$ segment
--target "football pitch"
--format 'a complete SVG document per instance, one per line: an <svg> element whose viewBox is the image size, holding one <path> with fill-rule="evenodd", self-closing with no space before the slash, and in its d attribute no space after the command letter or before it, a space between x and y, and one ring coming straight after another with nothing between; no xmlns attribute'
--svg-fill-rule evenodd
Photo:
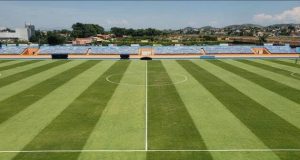
<svg viewBox="0 0 300 160"><path fill-rule="evenodd" d="M231 60L155 60L151 61L129 60L122 61L112 60L0 60L0 160L300 160L300 64L296 64L295 60L285 59L269 60L265 59L247 60Z"/></svg>

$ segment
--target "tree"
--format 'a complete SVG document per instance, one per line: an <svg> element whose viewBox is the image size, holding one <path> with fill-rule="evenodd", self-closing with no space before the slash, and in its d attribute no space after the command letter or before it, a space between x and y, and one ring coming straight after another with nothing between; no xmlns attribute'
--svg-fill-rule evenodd
<svg viewBox="0 0 300 160"><path fill-rule="evenodd" d="M141 36L139 37L144 36L144 29L138 29L136 30L135 30L134 34L131 36Z"/></svg>
<svg viewBox="0 0 300 160"><path fill-rule="evenodd" d="M267 35L264 34L264 35L258 37L260 45L261 44L262 44L266 42L267 42Z"/></svg>
<svg viewBox="0 0 300 160"><path fill-rule="evenodd" d="M47 41L49 45L60 45L65 43L65 37L61 36L58 34L51 34L47 37Z"/></svg>
<svg viewBox="0 0 300 160"><path fill-rule="evenodd" d="M290 25L290 27L289 25L287 31L289 36L290 35L291 35L292 32L295 32L296 28L294 26Z"/></svg>
<svg viewBox="0 0 300 160"><path fill-rule="evenodd" d="M15 46L19 46L19 44L20 44L18 39L17 39L15 41L14 39L14 43L17 45Z"/></svg>
<svg viewBox="0 0 300 160"><path fill-rule="evenodd" d="M147 36L156 36L161 35L162 32L159 30L151 28L148 28L144 30L144 34Z"/></svg>
<svg viewBox="0 0 300 160"><path fill-rule="evenodd" d="M100 26L97 24L91 24L75 23L77 24L73 24L72 27L73 31L72 29L71 36L74 38L87 38L85 37L95 36L97 34L103 34L104 32L104 28Z"/></svg>
<svg viewBox="0 0 300 160"><path fill-rule="evenodd" d="M289 33L288 29L284 28L285 29L281 29L279 35L284 36L288 36L289 35L288 31Z"/></svg>
<svg viewBox="0 0 300 160"><path fill-rule="evenodd" d="M127 34L128 36L128 33L126 29L125 28L113 27L111 29L111 33L118 37L120 37Z"/></svg>
<svg viewBox="0 0 300 160"><path fill-rule="evenodd" d="M37 36L34 35L30 37L29 41L32 42L38 42L38 40L39 40Z"/></svg>
<svg viewBox="0 0 300 160"><path fill-rule="evenodd" d="M63 30L57 31L63 34L71 34L71 31L66 29L61 29Z"/></svg>
<svg viewBox="0 0 300 160"><path fill-rule="evenodd" d="M42 44L47 43L47 35L43 32L39 30L36 30L35 33L36 34L32 36L29 41L35 43L37 43Z"/></svg>
<svg viewBox="0 0 300 160"><path fill-rule="evenodd" d="M127 35L131 35L132 36L135 32L135 30L131 28L130 28L126 30L125 33Z"/></svg>
<svg viewBox="0 0 300 160"><path fill-rule="evenodd" d="M155 36L162 35L163 33L162 31L155 29L151 28L143 29L139 29L135 30L131 28L129 29L116 27L112 27L110 31L118 37L120 37L124 35L129 35L135 37L151 36Z"/></svg>
<svg viewBox="0 0 300 160"><path fill-rule="evenodd" d="M202 37L205 41L217 41L217 37L213 36L208 36L206 35Z"/></svg>
<svg viewBox="0 0 300 160"><path fill-rule="evenodd" d="M9 28L5 28L5 29L0 30L2 32L14 32L16 31Z"/></svg>

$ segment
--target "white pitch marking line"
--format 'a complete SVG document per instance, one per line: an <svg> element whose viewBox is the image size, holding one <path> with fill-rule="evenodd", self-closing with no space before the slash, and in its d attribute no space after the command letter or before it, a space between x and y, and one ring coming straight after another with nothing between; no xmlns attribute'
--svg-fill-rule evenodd
<svg viewBox="0 0 300 160"><path fill-rule="evenodd" d="M146 60L146 64L145 79L145 150L148 150L148 77L147 73L148 67L148 63Z"/></svg>
<svg viewBox="0 0 300 160"><path fill-rule="evenodd" d="M296 74L299 74L294 72L290 74L292 76L297 78Z"/></svg>
<svg viewBox="0 0 300 160"><path fill-rule="evenodd" d="M182 78L184 79L173 83L165 84L157 85L151 84L153 85L149 84L151 85L147 84L147 86L147 87L152 86L164 86L171 85L175 85L186 82L188 79L188 77L184 75L180 74L172 74L180 77L184 77ZM110 82L111 83L121 85L141 86L146 86L145 84L137 84L125 83L115 82L109 79L112 77L118 75L122 75L120 74L112 74L106 77L106 81ZM136 73L129 73L132 74L136 75Z"/></svg>
<svg viewBox="0 0 300 160"><path fill-rule="evenodd" d="M298 73L289 71L287 68L278 68L280 69L285 70L292 73L289 74L291 75L289 76L297 77L295 78L299 77L295 74L300 74ZM271 67L275 67L275 68L277 67L273 66Z"/></svg>
<svg viewBox="0 0 300 160"><path fill-rule="evenodd" d="M22 150L18 151L16 150L4 151L0 151L0 153L23 153L21 152L28 153L57 153L84 152L148 152L146 151L151 152L300 152L300 149L209 149L207 150Z"/></svg>

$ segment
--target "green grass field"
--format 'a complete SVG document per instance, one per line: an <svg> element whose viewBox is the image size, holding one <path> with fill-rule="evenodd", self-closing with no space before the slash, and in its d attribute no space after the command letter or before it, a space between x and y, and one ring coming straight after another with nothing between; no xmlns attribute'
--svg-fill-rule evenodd
<svg viewBox="0 0 300 160"><path fill-rule="evenodd" d="M0 60L0 160L201 160L300 160L300 64L295 64L293 60L258 60L164 60L144 61L134 60L130 61L94 60Z"/></svg>

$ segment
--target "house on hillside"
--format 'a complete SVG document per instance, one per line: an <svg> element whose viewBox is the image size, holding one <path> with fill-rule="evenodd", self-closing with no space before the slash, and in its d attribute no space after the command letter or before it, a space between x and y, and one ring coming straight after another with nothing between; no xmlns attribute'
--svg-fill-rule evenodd
<svg viewBox="0 0 300 160"><path fill-rule="evenodd" d="M77 38L73 41L72 42L73 45L89 45L93 42L93 38L91 37L87 37L89 38Z"/></svg>
<svg viewBox="0 0 300 160"><path fill-rule="evenodd" d="M77 38L73 41L72 42L73 45L91 45L93 42L93 44L96 43L98 44L104 42L109 42L109 41L97 36L95 37L81 38Z"/></svg>

